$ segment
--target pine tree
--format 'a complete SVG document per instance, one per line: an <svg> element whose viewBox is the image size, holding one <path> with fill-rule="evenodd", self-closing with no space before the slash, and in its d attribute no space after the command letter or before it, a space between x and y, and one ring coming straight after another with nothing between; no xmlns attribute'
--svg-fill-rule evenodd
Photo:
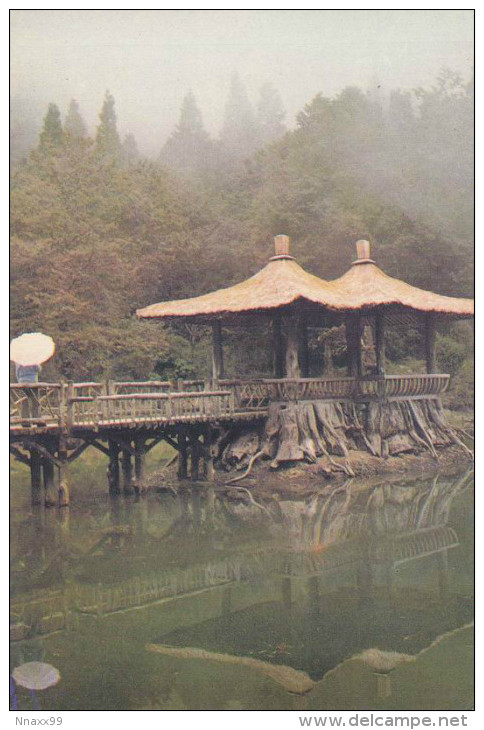
<svg viewBox="0 0 484 730"><path fill-rule="evenodd" d="M245 88L238 75L233 74L225 111L224 122L220 137L222 143L226 150L235 157L241 157L249 154L259 145L259 130L255 116Z"/></svg>
<svg viewBox="0 0 484 730"><path fill-rule="evenodd" d="M131 133L126 135L123 141L121 148L121 156L122 162L126 165L132 164L139 160L140 156L137 145L134 135Z"/></svg>
<svg viewBox="0 0 484 730"><path fill-rule="evenodd" d="M197 105L196 99L192 91L189 91L184 98L180 112L180 118L177 127L177 131L181 133L187 133L193 135L201 134L207 136L204 127L201 113Z"/></svg>
<svg viewBox="0 0 484 730"><path fill-rule="evenodd" d="M59 109L56 104L52 103L48 105L48 110L44 119L43 128L39 137L39 150L43 152L48 152L61 146L63 142L64 136L61 121L61 117Z"/></svg>
<svg viewBox="0 0 484 730"><path fill-rule="evenodd" d="M260 140L263 145L281 137L287 129L283 123L285 112L280 96L278 92L271 83L266 83L261 87L257 109L257 118L260 129Z"/></svg>
<svg viewBox="0 0 484 730"><path fill-rule="evenodd" d="M116 123L115 102L114 97L106 90L102 109L99 115L100 123L97 128L95 142L95 149L98 154L115 158L119 156L120 150L120 141Z"/></svg>
<svg viewBox="0 0 484 730"><path fill-rule="evenodd" d="M64 127L65 132L73 139L81 139L87 137L87 127L79 111L79 105L77 101L73 99L70 103L66 117Z"/></svg>
<svg viewBox="0 0 484 730"><path fill-rule="evenodd" d="M160 161L183 175L190 177L196 177L213 169L215 162L216 153L214 145L204 127L201 113L198 107L194 94L190 90L182 102L179 121L175 129L166 142L160 154Z"/></svg>

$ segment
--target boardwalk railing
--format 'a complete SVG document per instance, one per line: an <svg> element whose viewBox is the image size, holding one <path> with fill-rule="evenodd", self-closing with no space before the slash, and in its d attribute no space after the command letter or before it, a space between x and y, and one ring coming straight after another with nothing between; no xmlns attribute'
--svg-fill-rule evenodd
<svg viewBox="0 0 484 730"><path fill-rule="evenodd" d="M73 426L101 426L147 422L194 421L201 422L226 416L235 413L234 392L228 391L157 393L137 393L114 395L102 395L96 398L88 397L75 397L71 399Z"/></svg>
<svg viewBox="0 0 484 730"><path fill-rule="evenodd" d="M406 375L372 376L361 378L316 378L241 380L219 380L220 386L234 389L236 406L249 410L253 409L266 408L271 401L320 400L361 400L405 398L435 397L441 395L448 388L450 375L446 374L414 374Z"/></svg>
<svg viewBox="0 0 484 730"><path fill-rule="evenodd" d="M14 384L10 385L10 425L13 430L41 426L45 428L60 428L68 431L75 427L166 422L203 422L242 413L263 413L271 402L315 400L328 400L364 402L376 399L414 399L440 396L449 386L449 374L418 374L414 375L391 375L383 377L345 378L260 379L240 380L219 380L218 389L208 390L203 380L175 381L56 383Z"/></svg>

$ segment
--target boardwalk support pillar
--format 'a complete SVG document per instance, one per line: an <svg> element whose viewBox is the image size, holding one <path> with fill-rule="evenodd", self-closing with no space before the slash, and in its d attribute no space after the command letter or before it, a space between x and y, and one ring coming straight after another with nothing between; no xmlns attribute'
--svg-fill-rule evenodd
<svg viewBox="0 0 484 730"><path fill-rule="evenodd" d="M196 433L191 441L191 481L199 481L199 466L201 446L198 436Z"/></svg>
<svg viewBox="0 0 484 730"><path fill-rule="evenodd" d="M180 429L178 436L178 480L186 480L188 475L188 464L187 441L185 431L184 429Z"/></svg>
<svg viewBox="0 0 484 730"><path fill-rule="evenodd" d="M37 505L41 504L41 495L42 473L41 457L37 450L31 448L30 453L30 465L31 487L31 501L32 505Z"/></svg>
<svg viewBox="0 0 484 730"><path fill-rule="evenodd" d="M120 449L118 444L112 440L108 440L109 459L108 470L107 470L109 494L120 494L120 476L119 453Z"/></svg>
<svg viewBox="0 0 484 730"><path fill-rule="evenodd" d="M144 490L145 475L146 469L146 457L145 438L137 438L135 444L136 448L135 455L135 491L139 493Z"/></svg>
<svg viewBox="0 0 484 730"><path fill-rule="evenodd" d="M213 435L211 426L209 425L206 429L204 435L203 449L204 465L204 476L207 481L212 482L214 479L214 468L212 450Z"/></svg>
<svg viewBox="0 0 484 730"><path fill-rule="evenodd" d="M44 503L46 507L51 507L56 505L57 501L55 493L55 479L54 464L52 460L44 456L42 461L43 471L44 493Z"/></svg>
<svg viewBox="0 0 484 730"><path fill-rule="evenodd" d="M126 449L122 449L122 459L123 489L123 494L128 495L133 493L133 484L132 473L133 475L131 456L131 452Z"/></svg>

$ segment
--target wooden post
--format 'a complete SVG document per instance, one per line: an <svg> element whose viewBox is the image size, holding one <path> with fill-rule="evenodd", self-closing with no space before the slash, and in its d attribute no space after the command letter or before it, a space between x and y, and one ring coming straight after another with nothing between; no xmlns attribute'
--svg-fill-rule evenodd
<svg viewBox="0 0 484 730"><path fill-rule="evenodd" d="M108 471L107 469L108 479L108 484L109 494L120 494L120 476L119 453L120 449L118 444L112 440L108 441L109 458Z"/></svg>
<svg viewBox="0 0 484 730"><path fill-rule="evenodd" d="M273 367L274 377L279 379L284 377L284 352L282 330L281 317L280 313L276 313L272 320L273 355Z"/></svg>
<svg viewBox="0 0 484 730"><path fill-rule="evenodd" d="M297 317L293 313L285 318L286 332L287 333L286 342L285 373L286 377L297 379L301 377L301 373L299 359L299 322Z"/></svg>
<svg viewBox="0 0 484 730"><path fill-rule="evenodd" d="M187 479L188 472L187 467L188 460L187 449L187 444L186 437L184 429L180 429L178 433L178 479L183 480Z"/></svg>
<svg viewBox="0 0 484 730"><path fill-rule="evenodd" d="M31 501L32 505L37 505L41 504L41 487L42 477L41 458L39 453L34 448L30 452L30 463L31 485Z"/></svg>
<svg viewBox="0 0 484 730"><path fill-rule="evenodd" d="M192 481L199 481L199 469L200 447L200 443L197 434L191 443L191 477Z"/></svg>
<svg viewBox="0 0 484 730"><path fill-rule="evenodd" d="M306 320L302 317L300 324L300 341L299 356L301 372L301 376L305 378L309 377L309 352L308 333L308 329Z"/></svg>
<svg viewBox="0 0 484 730"><path fill-rule="evenodd" d="M139 493L142 489L144 485L145 475L146 454L145 451L145 442L144 438L140 438L136 440L135 467L135 477L136 485L135 490Z"/></svg>
<svg viewBox="0 0 484 730"><path fill-rule="evenodd" d="M211 452L213 436L212 429L210 425L208 425L204 433L204 444L203 442L204 450L204 476L206 480L210 482L214 481L214 469L212 452Z"/></svg>
<svg viewBox="0 0 484 730"><path fill-rule="evenodd" d="M71 400L74 396L74 383L71 381L69 381L66 388L65 395L66 398L65 409L66 416L65 425L67 432L71 431L73 424L73 404Z"/></svg>
<svg viewBox="0 0 484 730"><path fill-rule="evenodd" d="M127 449L122 449L122 456L121 460L122 464L123 484L123 494L127 495L133 493L132 476L132 467L131 454Z"/></svg>
<svg viewBox="0 0 484 730"><path fill-rule="evenodd" d="M54 463L49 459L44 456L42 460L43 466L44 496L44 503L46 507L50 507L55 506L57 502L55 492L55 486Z"/></svg>
<svg viewBox="0 0 484 730"><path fill-rule="evenodd" d="M377 374L381 376L385 376L385 368L386 364L385 359L385 326L384 311L378 310L375 315L375 342L376 364Z"/></svg>
<svg viewBox="0 0 484 730"><path fill-rule="evenodd" d="M435 319L434 315L430 313L425 316L425 344L426 366L427 373L433 373L437 372L436 359L436 342Z"/></svg>
<svg viewBox="0 0 484 730"><path fill-rule="evenodd" d="M61 507L69 506L70 498L68 480L68 453L65 433L60 436L58 452L58 458L60 463L59 468L58 504Z"/></svg>
<svg viewBox="0 0 484 730"><path fill-rule="evenodd" d="M347 315L345 323L346 333L347 355L347 373L349 377L358 377L362 374L361 359L361 320L359 312Z"/></svg>
<svg viewBox="0 0 484 730"><path fill-rule="evenodd" d="M218 320L212 323L212 373L213 387L217 388L219 380L224 377L223 349L222 344L222 327L220 321Z"/></svg>

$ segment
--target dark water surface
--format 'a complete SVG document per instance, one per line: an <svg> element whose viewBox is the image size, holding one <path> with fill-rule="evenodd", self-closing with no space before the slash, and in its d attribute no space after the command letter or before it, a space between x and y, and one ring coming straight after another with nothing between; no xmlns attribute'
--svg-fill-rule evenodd
<svg viewBox="0 0 484 730"><path fill-rule="evenodd" d="M62 675L59 684L36 694L42 710L371 710L467 710L473 706L473 475L450 477L442 474L437 479L415 482L350 482L300 501L283 498L260 505L226 499L208 487L189 487L177 496L161 493L139 498L77 500L69 510L12 509L11 592L11 667L38 660L54 665ZM17 687L18 709L33 709L28 691Z"/></svg>

